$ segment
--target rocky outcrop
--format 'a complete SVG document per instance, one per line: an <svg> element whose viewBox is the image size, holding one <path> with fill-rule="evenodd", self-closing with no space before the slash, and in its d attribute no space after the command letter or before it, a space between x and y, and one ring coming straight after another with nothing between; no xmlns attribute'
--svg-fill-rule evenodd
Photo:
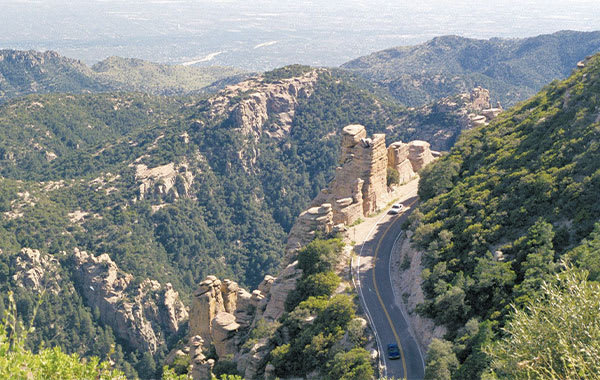
<svg viewBox="0 0 600 380"><path fill-rule="evenodd" d="M318 206L327 203L332 205L333 211L333 224L351 224L358 219L375 211L382 207L388 202L386 177L387 177L388 156L386 147L384 134L376 134L367 139L366 131L363 125L350 125L343 128L340 167L336 168L335 178L330 183L312 202L313 206Z"/></svg>
<svg viewBox="0 0 600 380"><path fill-rule="evenodd" d="M190 374L191 374L193 379L200 380L209 380L213 378L212 374L212 370L215 362L214 359L207 359L203 353L203 346L204 340L199 336L192 336L189 340L189 352L191 368Z"/></svg>
<svg viewBox="0 0 600 380"><path fill-rule="evenodd" d="M53 294L58 294L60 291L60 284L61 278L59 272L60 264L57 259L50 255L41 253L40 251L28 248L23 248L14 258L11 266L13 269L13 279L16 284L21 287L38 292L47 291Z"/></svg>
<svg viewBox="0 0 600 380"><path fill-rule="evenodd" d="M139 199L143 199L150 195L155 195L164 198L177 199L181 197L191 198L190 189L195 176L186 162L178 165L171 163L153 168L149 168L143 164L138 164L135 166L136 170L136 180L140 182L139 189Z"/></svg>
<svg viewBox="0 0 600 380"><path fill-rule="evenodd" d="M469 111L466 128L475 127L481 125L486 125L503 111L502 107L498 102L497 107L491 107L489 90L479 87L475 87L470 94L470 100L468 109Z"/></svg>
<svg viewBox="0 0 600 380"><path fill-rule="evenodd" d="M417 172L419 171L428 164L432 162L434 159L430 149L430 144L424 141L416 140L409 143L409 151L408 158L412 165L414 171Z"/></svg>
<svg viewBox="0 0 600 380"><path fill-rule="evenodd" d="M502 111L502 107L498 104L494 107L490 102L490 95L487 89L478 87L469 92L443 98L432 104L410 109L394 124L387 127L388 135L397 136L409 136L416 140L424 140L431 144L432 149L446 151L452 147L463 130L488 123L492 120Z"/></svg>
<svg viewBox="0 0 600 380"><path fill-rule="evenodd" d="M228 115L236 128L245 135L257 138L264 134L272 138L281 138L289 133L296 108L300 100L311 96L318 77L319 70L313 70L301 76L273 81L267 81L262 77L253 78L225 88L215 96L208 100L209 106L213 117Z"/></svg>
<svg viewBox="0 0 600 380"><path fill-rule="evenodd" d="M266 294L267 300L262 317L269 322L275 321L281 317L285 311L285 302L289 293L296 288L296 284L301 275L301 271L297 266L297 261L294 261L285 268L275 280L271 286L270 291Z"/></svg>
<svg viewBox="0 0 600 380"><path fill-rule="evenodd" d="M211 337L211 326L212 320L216 317L217 313L225 310L221 290L221 281L214 276L208 276L206 280L202 281L195 292L191 307L189 323L190 335L198 335L205 341L210 341Z"/></svg>
<svg viewBox="0 0 600 380"><path fill-rule="evenodd" d="M240 340L238 333L246 330L253 322L257 310L263 301L265 297L261 290L256 290L251 294L236 283L227 279L221 281L214 276L209 276L200 283L192 301L189 323L189 336L200 336L204 342L209 342L214 345L219 358L223 358L236 353ZM273 277L267 276L261 285L263 289L271 289L269 284L273 282Z"/></svg>
<svg viewBox="0 0 600 380"><path fill-rule="evenodd" d="M312 207L301 213L291 230L288 239L287 248L287 252L293 251L313 240L316 232L330 233L333 227L333 212L332 205L328 203L324 203L317 207ZM361 204L362 207L362 198L360 198Z"/></svg>
<svg viewBox="0 0 600 380"><path fill-rule="evenodd" d="M241 326L236 321L236 317L228 312L219 312L211 322L211 337L217 354L219 358L225 358L231 355L232 356L237 352L237 348L235 336Z"/></svg>
<svg viewBox="0 0 600 380"><path fill-rule="evenodd" d="M156 281L147 279L139 284L133 283L133 276L120 270L107 254L103 254L97 257L75 248L73 256L75 266L74 277L88 305L93 308L97 307L100 312L100 317L103 322L111 327L118 337L126 341L133 347L154 354L164 342L167 334L177 332L181 324L189 316L176 291L168 283L163 287Z"/></svg>
<svg viewBox="0 0 600 380"><path fill-rule="evenodd" d="M388 166L394 169L398 172L399 176L399 183L401 184L410 181L415 175L412 164L409 159L409 145L401 142L396 142L391 144L388 148Z"/></svg>

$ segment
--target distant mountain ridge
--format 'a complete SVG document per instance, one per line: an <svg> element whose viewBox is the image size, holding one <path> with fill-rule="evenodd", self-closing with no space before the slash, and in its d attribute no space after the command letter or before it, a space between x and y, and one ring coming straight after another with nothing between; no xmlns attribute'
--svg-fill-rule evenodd
<svg viewBox="0 0 600 380"><path fill-rule="evenodd" d="M40 52L32 50L31 51L8 50L0 50L0 103L12 98L34 93L91 93L113 91L137 91L157 95L182 95L201 92L210 86L212 92L243 79L247 75L242 70L224 67L203 67L175 66L150 62L138 59L110 57L90 67L78 60L65 57L53 51Z"/></svg>
<svg viewBox="0 0 600 380"><path fill-rule="evenodd" d="M546 84L556 79L562 79L568 76L579 61L590 55L600 51L600 31L589 32L561 31L556 33L521 39L504 39L494 38L487 40L474 39L456 36L446 36L438 37L419 45L392 48L361 57L346 63L340 67L361 75L388 89L399 101L408 106L417 106L479 86L489 89L494 100L498 100L504 105L512 105L533 95Z"/></svg>

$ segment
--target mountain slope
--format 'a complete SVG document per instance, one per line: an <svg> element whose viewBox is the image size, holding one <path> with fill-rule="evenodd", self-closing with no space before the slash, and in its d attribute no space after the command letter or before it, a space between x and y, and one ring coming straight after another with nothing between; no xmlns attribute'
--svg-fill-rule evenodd
<svg viewBox="0 0 600 380"><path fill-rule="evenodd" d="M489 126L476 128L463 134L450 154L424 171L419 191L422 203L413 218L414 241L423 251L423 288L426 298L419 311L450 328L446 338L454 341L454 348L462 365L453 374L456 379L479 378L488 361L481 348L506 321L510 311L509 304L524 305L540 296L540 286L543 281L552 282L560 259L569 256L574 263L587 269L594 268L591 280L598 280L595 263L598 259L597 232L592 233L600 218L600 144L600 112L598 98L600 91L600 54L586 61L585 66L563 82L553 82L531 99L504 113Z"/></svg>
<svg viewBox="0 0 600 380"><path fill-rule="evenodd" d="M40 52L34 51L0 50L0 103L24 95L38 93L92 93L112 91L138 91L158 95L181 95L206 91L213 92L229 84L238 82L246 76L241 70L223 67L196 67L172 66L135 59L112 57L97 63L91 68L80 61L61 56L53 51Z"/></svg>
<svg viewBox="0 0 600 380"><path fill-rule="evenodd" d="M533 95L544 85L550 81L568 76L577 62L600 50L600 32L584 32L563 31L552 34L522 39L501 39L479 40L454 36L437 37L421 45L392 48L350 61L341 67L358 73L388 89L403 104L415 106L430 102L439 98L466 91L476 86L481 86L489 89L493 98L505 105L512 105Z"/></svg>
<svg viewBox="0 0 600 380"><path fill-rule="evenodd" d="M218 81L220 85L219 89L230 83L234 83L247 76L242 70L228 67L200 67L176 65L169 65L150 62L139 59L114 57L110 57L91 66L97 78L113 83L123 90L136 91L159 95L182 95L200 91Z"/></svg>
<svg viewBox="0 0 600 380"><path fill-rule="evenodd" d="M210 274L230 278L247 287L255 287L268 273L275 273L283 256L285 237L297 216L332 177L339 156L339 127L354 122L366 124L370 133L394 127L397 135L419 135L418 129L410 130L401 120L406 111L330 71L301 66L291 66L248 79L209 97L163 97L134 93L79 94L36 94L12 100L0 106L1 145L0 155L0 289L13 289L23 320L32 318L38 295L47 287L30 342L32 350L42 341L62 346L65 351L105 357L113 344L117 347L112 359L127 373L153 379L160 370L163 356L185 330L185 323L157 312L159 306L180 297L187 305L198 283Z"/></svg>
<svg viewBox="0 0 600 380"><path fill-rule="evenodd" d="M49 51L45 52L8 50L0 50L0 102L29 93L70 92L74 93L107 91L113 88L110 84L101 81L93 77L93 73L86 65L79 61L60 56L58 53Z"/></svg>

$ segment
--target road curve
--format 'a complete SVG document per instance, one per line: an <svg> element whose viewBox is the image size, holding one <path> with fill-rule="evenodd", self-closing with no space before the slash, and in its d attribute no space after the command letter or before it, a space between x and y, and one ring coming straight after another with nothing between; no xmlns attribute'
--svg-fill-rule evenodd
<svg viewBox="0 0 600 380"><path fill-rule="evenodd" d="M374 235L372 239L367 238L360 248L357 268L361 268L361 262L367 262L372 261L374 265L356 271L357 281L357 286L363 306L375 332L381 357L384 367L382 375L391 378L412 380L424 379L424 362L418 346L410 332L409 326L402 312L396 304L390 276L390 264L392 248L402 231L402 225L412 210L410 209L399 215L383 215L374 229ZM401 358L397 360L390 360L387 356L387 344L396 342L400 348ZM415 205L416 197L406 201L405 205Z"/></svg>

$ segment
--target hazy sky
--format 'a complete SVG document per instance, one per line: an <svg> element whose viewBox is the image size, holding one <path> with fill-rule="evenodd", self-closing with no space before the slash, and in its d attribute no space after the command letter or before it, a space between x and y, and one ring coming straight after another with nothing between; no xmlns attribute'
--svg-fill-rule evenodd
<svg viewBox="0 0 600 380"><path fill-rule="evenodd" d="M0 0L0 48L51 50L92 63L111 55L137 57L156 61L178 63L200 61L204 64L231 64L252 69L262 69L295 62L317 65L336 65L358 56L393 46L419 43L437 35L454 34L478 38L531 36L566 29L591 31L600 29L600 0L480 0L476 1L424 0L417 1L347 0L342 1L320 0L248 0L81 0L71 1L49 0Z"/></svg>

